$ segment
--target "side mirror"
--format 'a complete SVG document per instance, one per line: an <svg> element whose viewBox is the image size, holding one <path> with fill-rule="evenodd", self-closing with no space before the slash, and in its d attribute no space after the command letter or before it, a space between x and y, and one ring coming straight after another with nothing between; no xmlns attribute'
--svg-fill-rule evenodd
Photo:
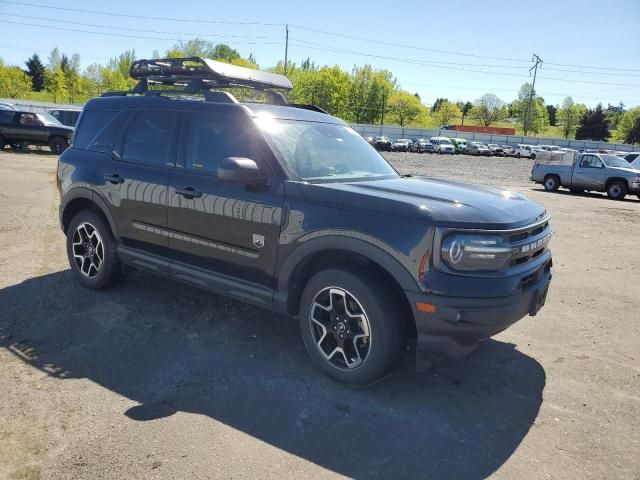
<svg viewBox="0 0 640 480"><path fill-rule="evenodd" d="M237 157L228 157L223 160L220 163L217 170L217 175L220 180L251 185L259 184L264 182L264 177L262 177L259 169L255 161L247 158Z"/></svg>

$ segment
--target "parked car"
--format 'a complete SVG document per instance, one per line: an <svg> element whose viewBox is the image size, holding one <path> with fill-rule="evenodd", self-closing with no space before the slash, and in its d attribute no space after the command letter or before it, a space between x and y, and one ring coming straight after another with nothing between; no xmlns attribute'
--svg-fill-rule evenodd
<svg viewBox="0 0 640 480"><path fill-rule="evenodd" d="M632 163L631 161L631 166L635 169L640 170L640 157L637 157Z"/></svg>
<svg viewBox="0 0 640 480"><path fill-rule="evenodd" d="M54 109L47 112L61 123L68 126L74 127L81 113L81 110L67 109Z"/></svg>
<svg viewBox="0 0 640 480"><path fill-rule="evenodd" d="M4 149L5 145L11 145L17 148L25 149L30 145L44 145L49 147L53 153L60 154L68 147L72 137L73 129L63 125L50 115L8 110L0 110L0 150Z"/></svg>
<svg viewBox="0 0 640 480"><path fill-rule="evenodd" d="M543 184L546 191L556 191L560 187L564 187L574 191L599 191L606 192L611 199L622 200L628 193L637 194L640 199L640 170L632 168L627 161L614 155L594 153L590 154L565 154L559 157L554 156L552 161L548 162L548 156L541 155L532 168L531 178L534 182Z"/></svg>
<svg viewBox="0 0 640 480"><path fill-rule="evenodd" d="M395 151L404 152L408 152L411 141L410 139L402 138L400 139L396 139L392 144L392 150Z"/></svg>
<svg viewBox="0 0 640 480"><path fill-rule="evenodd" d="M439 127L440 130L454 130L454 126L449 124L444 124Z"/></svg>
<svg viewBox="0 0 640 480"><path fill-rule="evenodd" d="M562 150L559 146L551 145L540 145L536 147L538 150L554 152L561 152Z"/></svg>
<svg viewBox="0 0 640 480"><path fill-rule="evenodd" d="M627 153L624 157L625 160L630 163L634 162L640 155L640 152L630 152L632 153Z"/></svg>
<svg viewBox="0 0 640 480"><path fill-rule="evenodd" d="M434 153L445 154L455 154L455 148L450 139L446 137L432 137L430 140L433 146Z"/></svg>
<svg viewBox="0 0 640 480"><path fill-rule="evenodd" d="M8 103L0 102L0 110L14 111L18 111L18 109L12 104Z"/></svg>
<svg viewBox="0 0 640 480"><path fill-rule="evenodd" d="M501 146L506 156L514 156L515 154L515 148L511 145L506 144Z"/></svg>
<svg viewBox="0 0 640 480"><path fill-rule="evenodd" d="M563 147L565 148L561 148L560 150L565 153L579 153L578 150L571 148Z"/></svg>
<svg viewBox="0 0 640 480"><path fill-rule="evenodd" d="M468 142L465 153L470 155L491 156L492 153L488 146L485 145L480 142L474 141L470 141L472 142Z"/></svg>
<svg viewBox="0 0 640 480"><path fill-rule="evenodd" d="M411 144L409 145L409 149L411 152L422 153L426 152L433 153L433 146L429 140L422 138L418 139L413 139Z"/></svg>
<svg viewBox="0 0 640 480"><path fill-rule="evenodd" d="M377 150L384 151L391 151L392 149L392 141L388 137L382 136L376 136L374 142L374 146Z"/></svg>
<svg viewBox="0 0 640 480"><path fill-rule="evenodd" d="M206 90L229 76L233 86L290 89L292 84L284 76L192 57L187 59L135 60L129 74L141 82L132 94L107 95L87 101L72 146L60 156L57 172L61 224L73 277L86 288L103 289L122 281L128 269L135 268L170 277L297 319L307 351L317 366L334 379L352 385L367 385L387 375L410 350L416 361L426 355L465 357L481 339L489 338L527 315L535 315L544 305L551 278L550 225L546 208L516 193L449 180L402 176L346 123L310 105L239 104L229 93ZM206 94L204 102L191 99L192 88L182 92L175 84L192 76L213 81L199 83ZM144 94L147 74L175 88L169 94Z"/></svg>
<svg viewBox="0 0 640 480"><path fill-rule="evenodd" d="M536 151L534 147L535 146L527 145L518 145L518 147L515 154L517 158L528 158L535 159L536 155Z"/></svg>
<svg viewBox="0 0 640 480"><path fill-rule="evenodd" d="M504 149L500 146L496 144L488 144L487 146L491 152L491 155L496 156L506 156Z"/></svg>
<svg viewBox="0 0 640 480"><path fill-rule="evenodd" d="M467 142L467 140L462 138L450 138L451 141L454 146L455 150L455 153L464 153L466 148Z"/></svg>

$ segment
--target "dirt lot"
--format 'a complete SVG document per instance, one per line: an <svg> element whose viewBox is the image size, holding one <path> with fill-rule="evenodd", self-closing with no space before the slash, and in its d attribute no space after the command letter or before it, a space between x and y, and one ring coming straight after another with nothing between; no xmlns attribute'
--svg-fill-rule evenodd
<svg viewBox="0 0 640 480"><path fill-rule="evenodd" d="M406 366L376 386L361 390L345 389L321 375L306 356L296 323L268 312L143 273L132 273L124 284L108 292L86 291L74 283L66 262L63 237L58 227L54 155L0 155L0 478L34 479L271 478L297 477L418 478L640 478L640 200L613 202L600 195L547 194L527 181L530 161L390 153L389 158L404 173L423 173L501 185L524 193L547 206L553 215L554 278L546 306L536 318L529 317L483 345L467 359L417 376Z"/></svg>

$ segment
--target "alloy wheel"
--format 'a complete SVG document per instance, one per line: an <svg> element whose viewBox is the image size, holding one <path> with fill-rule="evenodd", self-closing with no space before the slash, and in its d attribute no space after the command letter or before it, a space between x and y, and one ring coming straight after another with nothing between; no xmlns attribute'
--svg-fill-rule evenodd
<svg viewBox="0 0 640 480"><path fill-rule="evenodd" d="M79 224L73 234L72 243L72 250L74 261L79 272L84 276L88 278L95 278L101 270L104 262L104 247L102 239L98 231L94 226L87 222Z"/></svg>
<svg viewBox="0 0 640 480"><path fill-rule="evenodd" d="M371 329L369 320L360 302L350 292L338 287L327 287L315 295L309 314L309 318L313 339L319 351L331 365L340 369L349 370L357 368L365 362L371 349Z"/></svg>

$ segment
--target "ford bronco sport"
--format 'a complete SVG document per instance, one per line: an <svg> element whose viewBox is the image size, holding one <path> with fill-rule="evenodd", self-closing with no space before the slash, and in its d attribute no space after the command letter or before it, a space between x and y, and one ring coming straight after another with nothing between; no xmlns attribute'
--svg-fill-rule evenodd
<svg viewBox="0 0 640 480"><path fill-rule="evenodd" d="M297 318L307 350L317 366L333 378L350 385L366 385L386 375L410 351L421 368L432 358L456 358L468 354L480 340L493 336L526 315L535 315L544 304L551 275L549 216L543 207L516 193L447 180L400 175L363 138L342 121L313 106L288 104L279 91L292 88L286 77L197 58L136 61L130 75L141 82L132 92L112 92L88 102L81 116L72 146L59 158L60 219L72 271L81 285L98 290L115 284L132 268L153 272ZM251 87L270 99L270 103L238 103L225 87Z"/></svg>

